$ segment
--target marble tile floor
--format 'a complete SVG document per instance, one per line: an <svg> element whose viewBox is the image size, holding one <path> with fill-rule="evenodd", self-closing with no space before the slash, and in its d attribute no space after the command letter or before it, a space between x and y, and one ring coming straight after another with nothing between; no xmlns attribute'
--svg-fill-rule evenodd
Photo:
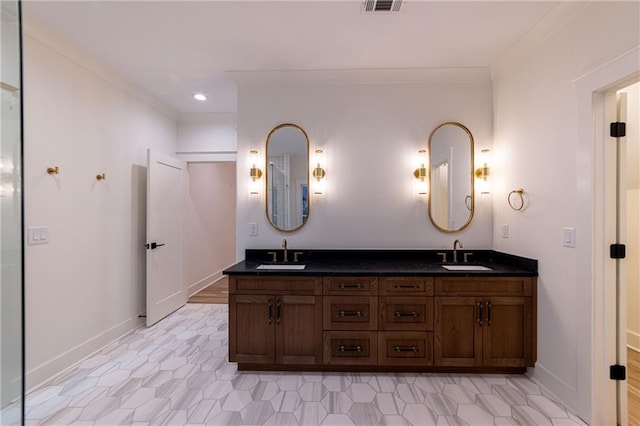
<svg viewBox="0 0 640 426"><path fill-rule="evenodd" d="M580 419L567 411L563 406L542 394L541 389L525 376L391 373L340 373L238 372L235 364L228 362L227 323L228 305L189 304L152 327L139 329L116 341L45 386L29 394L26 399L26 425L185 425L189 424L232 425L534 425L585 425Z"/></svg>

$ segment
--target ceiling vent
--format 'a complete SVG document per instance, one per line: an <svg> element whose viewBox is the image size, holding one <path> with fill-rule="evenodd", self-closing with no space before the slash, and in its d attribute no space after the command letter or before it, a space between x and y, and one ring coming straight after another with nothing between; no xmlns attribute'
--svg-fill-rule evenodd
<svg viewBox="0 0 640 426"><path fill-rule="evenodd" d="M364 12L398 12L404 0L364 0Z"/></svg>

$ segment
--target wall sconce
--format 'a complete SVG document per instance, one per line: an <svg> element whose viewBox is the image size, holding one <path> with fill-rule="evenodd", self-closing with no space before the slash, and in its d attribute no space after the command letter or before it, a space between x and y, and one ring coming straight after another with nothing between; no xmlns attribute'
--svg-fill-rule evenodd
<svg viewBox="0 0 640 426"><path fill-rule="evenodd" d="M316 166L312 172L312 176L318 181L314 185L314 193L319 195L323 193L324 189L321 180L325 177L326 173L325 169L323 168L324 162L325 164L324 157L324 151L321 149L315 149L315 160Z"/></svg>
<svg viewBox="0 0 640 426"><path fill-rule="evenodd" d="M418 195L427 195L426 181L428 174L427 168L425 166L427 153L427 149L420 149L418 152L419 162L420 166L414 170L413 174L415 178L420 182L416 184L416 191Z"/></svg>
<svg viewBox="0 0 640 426"><path fill-rule="evenodd" d="M96 179L97 181L101 181L106 180L106 173L96 174Z"/></svg>
<svg viewBox="0 0 640 426"><path fill-rule="evenodd" d="M481 194L490 194L490 185L488 179L490 176L490 168L488 164L488 160L490 149L481 149L481 156L479 157L484 157L481 162L483 165L475 170L475 174L476 178L482 180L479 186Z"/></svg>
<svg viewBox="0 0 640 426"><path fill-rule="evenodd" d="M55 167L50 167L46 170L48 174L52 176L54 175L58 175L60 172L59 166L53 166Z"/></svg>
<svg viewBox="0 0 640 426"><path fill-rule="evenodd" d="M256 166L256 162L258 151L256 150L251 150L250 152L252 159L252 166L250 169L250 176L254 182L262 177L262 171Z"/></svg>
<svg viewBox="0 0 640 426"><path fill-rule="evenodd" d="M262 177L263 173L261 169L256 166L256 164L258 161L258 150L250 150L250 162L251 166L249 170L249 174L251 181L249 187L250 191L250 195L259 195L259 185L257 181Z"/></svg>

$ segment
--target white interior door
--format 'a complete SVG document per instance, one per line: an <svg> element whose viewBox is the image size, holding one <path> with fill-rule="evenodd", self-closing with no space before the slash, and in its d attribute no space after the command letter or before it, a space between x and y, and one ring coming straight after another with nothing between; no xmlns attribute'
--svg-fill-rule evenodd
<svg viewBox="0 0 640 426"><path fill-rule="evenodd" d="M187 291L182 282L181 266L182 262L182 234L183 224L182 213L185 193L183 181L183 176L186 164L175 158L148 149L147 188L147 244L146 267L147 274L146 293L146 325L150 326L184 305L187 299Z"/></svg>

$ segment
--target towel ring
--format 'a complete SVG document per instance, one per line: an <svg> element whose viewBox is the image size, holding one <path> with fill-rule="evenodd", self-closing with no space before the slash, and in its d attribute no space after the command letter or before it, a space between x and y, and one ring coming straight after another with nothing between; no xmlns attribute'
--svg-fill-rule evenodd
<svg viewBox="0 0 640 426"><path fill-rule="evenodd" d="M511 208L516 211L521 211L524 206L524 199L523 195L524 191L523 188L518 188L511 191L508 196L508 203ZM512 197L515 193L519 197L520 201L520 206L516 207L512 201ZM516 197L516 201L517 199L518 197Z"/></svg>

